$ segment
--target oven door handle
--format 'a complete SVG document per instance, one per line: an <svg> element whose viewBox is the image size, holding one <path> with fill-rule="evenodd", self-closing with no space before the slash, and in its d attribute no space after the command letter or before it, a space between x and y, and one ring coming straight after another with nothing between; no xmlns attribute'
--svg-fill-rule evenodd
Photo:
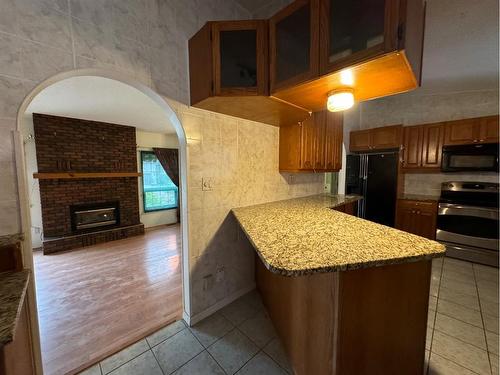
<svg viewBox="0 0 500 375"><path fill-rule="evenodd" d="M442 216L446 215L463 216L467 216L478 217L493 220L499 220L499 213L498 209L459 205L455 204L439 203L438 215Z"/></svg>

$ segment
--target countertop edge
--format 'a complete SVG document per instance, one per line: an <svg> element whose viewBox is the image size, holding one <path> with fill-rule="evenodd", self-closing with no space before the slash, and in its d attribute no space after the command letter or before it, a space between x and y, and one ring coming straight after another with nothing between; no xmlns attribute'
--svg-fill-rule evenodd
<svg viewBox="0 0 500 375"><path fill-rule="evenodd" d="M25 269L25 270L14 272L15 273L23 273L25 277L23 284L23 288L19 297L19 302L17 308L16 313L13 324L11 324L8 332L4 335L0 337L0 346L4 346L12 342L14 339L18 324L23 305L26 297L28 285L30 280L31 274L30 270Z"/></svg>
<svg viewBox="0 0 500 375"><path fill-rule="evenodd" d="M264 258L259 248L254 242L249 234L238 218L238 214L237 212L239 208L243 209L246 207L231 208L231 212L237 221L241 230L242 230L246 237L253 247L259 258L267 269L272 273L287 277L305 276L320 273L339 272L369 268L408 263L413 263L442 257L445 255L445 251L419 255L397 258L379 259L366 262L349 264L345 264L334 266L329 266L299 270L290 270L273 266ZM324 209L329 209L364 199L361 196L349 197L346 201ZM341 214L345 213L339 212Z"/></svg>

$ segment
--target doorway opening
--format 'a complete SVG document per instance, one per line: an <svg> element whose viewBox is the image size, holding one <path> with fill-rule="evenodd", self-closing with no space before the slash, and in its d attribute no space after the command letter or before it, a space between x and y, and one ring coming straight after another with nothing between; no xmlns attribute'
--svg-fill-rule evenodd
<svg viewBox="0 0 500 375"><path fill-rule="evenodd" d="M174 112L162 98L146 87L115 75L92 70L63 73L41 84L25 99L18 116L20 168L19 188L23 209L24 255L26 267L33 270L35 287L32 291L32 309L32 326L38 326L44 374L71 374L76 373L143 338L169 323L189 315L189 294L187 256L186 161L186 141L182 127Z"/></svg>

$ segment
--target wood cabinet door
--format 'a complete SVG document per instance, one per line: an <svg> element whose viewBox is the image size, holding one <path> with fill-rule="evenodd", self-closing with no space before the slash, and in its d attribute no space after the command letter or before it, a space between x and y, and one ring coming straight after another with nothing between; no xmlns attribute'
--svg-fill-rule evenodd
<svg viewBox="0 0 500 375"><path fill-rule="evenodd" d="M480 125L480 129L479 142L486 143L499 143L499 116L489 116L481 119Z"/></svg>
<svg viewBox="0 0 500 375"><path fill-rule="evenodd" d="M343 113L333 113L326 111L325 142L325 168L329 171L337 171L341 169L342 165L342 156L343 134Z"/></svg>
<svg viewBox="0 0 500 375"><path fill-rule="evenodd" d="M325 170L326 166L326 112L324 111L313 113L314 125L315 130L314 133L314 164L313 168L316 170Z"/></svg>
<svg viewBox="0 0 500 375"><path fill-rule="evenodd" d="M395 49L397 45L396 32L398 19L394 16L399 5L398 1L392 0L359 0L355 1L335 0L321 0L320 17L320 74L326 74L369 59L381 54Z"/></svg>
<svg viewBox="0 0 500 375"><path fill-rule="evenodd" d="M279 171L298 171L301 167L301 144L302 126L299 124L279 127Z"/></svg>
<svg viewBox="0 0 500 375"><path fill-rule="evenodd" d="M434 240L436 235L436 228L437 212L433 212L424 210L417 209L417 212L415 216L415 229L414 233L418 235L429 239Z"/></svg>
<svg viewBox="0 0 500 375"><path fill-rule="evenodd" d="M214 74L214 85L215 95L268 95L268 38L267 21L259 20L244 20L242 21L225 21L213 22L212 36L213 40Z"/></svg>
<svg viewBox="0 0 500 375"><path fill-rule="evenodd" d="M396 228L409 233L417 234L416 231L417 230L416 225L416 216L414 208L398 204L397 208L395 226Z"/></svg>
<svg viewBox="0 0 500 375"><path fill-rule="evenodd" d="M426 125L422 127L423 135L422 149L421 158L421 167L427 169L440 169L441 165L442 151L444 140L444 125L441 123L432 124Z"/></svg>
<svg viewBox="0 0 500 375"><path fill-rule="evenodd" d="M421 126L412 126L408 127L405 127L403 131L403 153L402 166L404 169L408 169L419 168L421 165L422 151L423 129Z"/></svg>
<svg viewBox="0 0 500 375"><path fill-rule="evenodd" d="M456 121L448 122L445 125L445 134L444 145L458 145L476 143L479 141L480 119L465 119Z"/></svg>
<svg viewBox="0 0 500 375"><path fill-rule="evenodd" d="M370 130L361 130L359 131L354 131L350 132L349 149L351 152L360 151L366 151L370 150Z"/></svg>
<svg viewBox="0 0 500 375"><path fill-rule="evenodd" d="M269 34L270 40L269 44L270 56L270 84L272 94L276 91L305 81L318 76L319 68L319 0L296 0L269 19Z"/></svg>
<svg viewBox="0 0 500 375"><path fill-rule="evenodd" d="M370 141L371 149L377 150L384 149L400 148L401 143L402 125L398 125L396 126L389 126L371 129L370 132Z"/></svg>
<svg viewBox="0 0 500 375"><path fill-rule="evenodd" d="M309 170L314 169L314 165L316 157L315 141L316 133L317 132L315 127L314 116L312 115L302 122L301 127L301 150L300 169Z"/></svg>

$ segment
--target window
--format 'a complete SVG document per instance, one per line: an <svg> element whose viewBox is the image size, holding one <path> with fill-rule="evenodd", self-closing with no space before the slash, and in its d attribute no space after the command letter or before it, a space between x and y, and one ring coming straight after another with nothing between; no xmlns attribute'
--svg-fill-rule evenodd
<svg viewBox="0 0 500 375"><path fill-rule="evenodd" d="M153 151L142 151L141 154L143 192L144 211L147 212L177 208L178 204L178 189L165 172Z"/></svg>

